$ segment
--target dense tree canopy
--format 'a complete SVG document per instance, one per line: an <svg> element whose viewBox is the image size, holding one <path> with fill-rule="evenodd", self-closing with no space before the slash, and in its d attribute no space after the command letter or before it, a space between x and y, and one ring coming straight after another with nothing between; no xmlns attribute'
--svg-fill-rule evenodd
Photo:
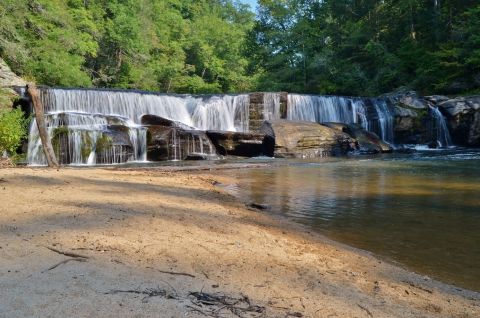
<svg viewBox="0 0 480 318"><path fill-rule="evenodd" d="M170 92L219 92L242 91L252 89L253 79L245 75L248 62L243 53L245 35L253 27L254 15L246 6L227 0L34 0L1 0L0 5L0 54L16 72L28 77L33 77L41 84L68 86L93 86L143 89Z"/></svg>
<svg viewBox="0 0 480 318"><path fill-rule="evenodd" d="M359 95L373 95L387 92L406 85L427 93L464 93L478 90L480 85L480 4L477 0L276 0L259 0L260 4L257 24L250 35L251 69L261 73L260 88L265 89Z"/></svg>
<svg viewBox="0 0 480 318"><path fill-rule="evenodd" d="M428 93L456 94L478 92L480 87L480 3L475 0L259 0L257 19L245 4L232 0L1 0L0 8L0 54L16 72L41 84L56 86L109 87L130 88L180 93L233 92L259 90L358 95L375 95L406 86Z"/></svg>

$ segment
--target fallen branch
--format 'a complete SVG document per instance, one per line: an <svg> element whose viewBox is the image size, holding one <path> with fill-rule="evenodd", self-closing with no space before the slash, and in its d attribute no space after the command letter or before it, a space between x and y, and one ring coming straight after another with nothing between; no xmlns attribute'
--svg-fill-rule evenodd
<svg viewBox="0 0 480 318"><path fill-rule="evenodd" d="M27 84L27 93L30 95L35 112L35 116L38 130L47 162L49 167L57 167L59 166L51 141L46 124L44 113L44 107L41 100L39 91L33 83Z"/></svg>
<svg viewBox="0 0 480 318"><path fill-rule="evenodd" d="M45 246L48 249L59 254L70 257L75 258L89 259L89 257L87 256L82 255L70 252L65 252L51 247Z"/></svg>
<svg viewBox="0 0 480 318"><path fill-rule="evenodd" d="M53 270L61 265L65 264L71 261L84 262L88 261L87 260L83 258L70 258L72 259L67 259L60 262L47 269L41 272L43 273L47 271Z"/></svg>

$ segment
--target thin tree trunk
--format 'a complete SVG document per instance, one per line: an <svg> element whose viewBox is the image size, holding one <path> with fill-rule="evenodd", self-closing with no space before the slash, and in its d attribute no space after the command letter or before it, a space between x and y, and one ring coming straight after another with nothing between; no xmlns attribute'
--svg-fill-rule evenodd
<svg viewBox="0 0 480 318"><path fill-rule="evenodd" d="M59 165L54 152L48 132L46 126L43 106L37 89L35 84L31 83L27 85L27 92L31 98L35 113L36 121L40 137L42 142L43 148L47 161L49 167L58 167Z"/></svg>

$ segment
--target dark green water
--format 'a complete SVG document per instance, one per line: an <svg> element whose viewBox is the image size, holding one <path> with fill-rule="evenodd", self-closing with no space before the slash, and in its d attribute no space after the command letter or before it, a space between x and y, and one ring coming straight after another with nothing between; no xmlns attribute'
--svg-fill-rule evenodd
<svg viewBox="0 0 480 318"><path fill-rule="evenodd" d="M318 161L314 162L283 162L271 168L232 171L241 180L235 191L243 200L270 205L273 213L278 213L310 226L326 236L349 245L370 251L382 257L397 262L414 271L464 288L480 291L480 152L467 150L452 150L448 151L428 151L405 155L393 155L384 157Z"/></svg>

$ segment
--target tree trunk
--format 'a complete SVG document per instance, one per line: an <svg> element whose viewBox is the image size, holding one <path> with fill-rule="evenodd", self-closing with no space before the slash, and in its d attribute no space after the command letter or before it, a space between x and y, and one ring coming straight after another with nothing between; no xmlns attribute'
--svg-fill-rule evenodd
<svg viewBox="0 0 480 318"><path fill-rule="evenodd" d="M58 167L59 165L54 152L48 132L46 126L44 115L44 111L42 103L37 89L35 85L31 83L27 85L27 93L30 95L32 102L34 108L36 121L43 148L47 161L49 167Z"/></svg>

